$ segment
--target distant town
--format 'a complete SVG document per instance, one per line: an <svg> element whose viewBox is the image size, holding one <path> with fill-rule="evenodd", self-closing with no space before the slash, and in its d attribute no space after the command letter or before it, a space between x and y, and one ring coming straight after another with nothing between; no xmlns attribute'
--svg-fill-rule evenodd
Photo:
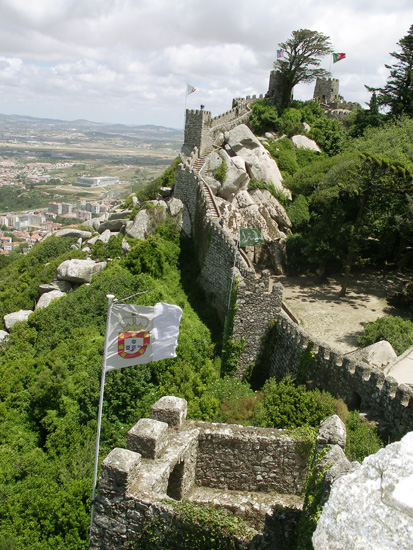
<svg viewBox="0 0 413 550"><path fill-rule="evenodd" d="M107 212L119 201L111 201L107 200L97 201L92 201L78 200L76 205L66 203L50 202L47 211L39 210L17 215L13 214L0 215L0 255L7 255L13 250L23 245L23 249L28 251L35 244L50 233L58 230L74 222L79 224L89 220L93 217L98 217ZM55 221L57 218L63 220L60 222ZM65 220L70 223L64 223Z"/></svg>
<svg viewBox="0 0 413 550"><path fill-rule="evenodd" d="M51 232L56 231L66 225L85 222L106 212L118 201L102 200L78 200L74 203L49 201L47 209L37 209L20 213L8 213L0 214L0 254L7 255L16 248L24 245L23 249L28 251L31 247ZM72 167L80 163L68 162L51 163L43 162L23 163L12 160L0 160L0 188L11 186L18 188L18 198L27 193L33 184L48 183L53 179L51 174L53 170L59 170ZM70 184L79 187L101 187L120 184L119 178L110 176L91 177L87 176L80 176ZM56 179L54 183L58 184L60 180ZM44 191L45 196L50 194Z"/></svg>
<svg viewBox="0 0 413 550"><path fill-rule="evenodd" d="M70 122L0 114L0 255L8 255L15 249L25 252L48 234L68 225L78 225L96 217L102 216L127 196L160 175L176 156L183 140L182 131L152 126L139 127L116 125L105 125L82 120Z"/></svg>

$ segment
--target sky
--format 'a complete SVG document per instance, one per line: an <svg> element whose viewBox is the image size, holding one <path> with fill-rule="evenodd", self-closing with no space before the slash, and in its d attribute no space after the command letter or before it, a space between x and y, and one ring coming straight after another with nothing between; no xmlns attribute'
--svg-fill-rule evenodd
<svg viewBox="0 0 413 550"><path fill-rule="evenodd" d="M138 125L151 124L181 129L184 125L185 109L197 109L202 104L215 116L230 109L233 98L266 93L278 45L291 37L292 30L310 29L328 36L335 52L346 53L346 58L333 65L330 56L323 59L321 66L332 72L332 77L340 79L340 94L348 101L358 101L364 108L370 97L364 86L384 86L389 75L385 65L396 62L389 53L400 50L396 43L406 35L413 22L413 0L294 0L118 0L0 0L0 113L67 120L85 119L98 122ZM314 84L296 86L295 99L312 99ZM197 92L186 95L187 84L194 86Z"/></svg>

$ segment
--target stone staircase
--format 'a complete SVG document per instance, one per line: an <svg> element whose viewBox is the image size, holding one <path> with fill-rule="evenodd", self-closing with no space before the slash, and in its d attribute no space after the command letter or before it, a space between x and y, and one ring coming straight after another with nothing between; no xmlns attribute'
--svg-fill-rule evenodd
<svg viewBox="0 0 413 550"><path fill-rule="evenodd" d="M200 178L200 183L204 192L206 199L208 207L209 213L209 217L215 221L220 221L220 213L213 197L213 194L210 188L202 178Z"/></svg>

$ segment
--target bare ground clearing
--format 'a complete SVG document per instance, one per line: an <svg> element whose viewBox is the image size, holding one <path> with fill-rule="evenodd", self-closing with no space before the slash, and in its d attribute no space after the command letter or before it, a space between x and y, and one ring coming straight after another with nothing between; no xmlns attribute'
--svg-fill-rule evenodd
<svg viewBox="0 0 413 550"><path fill-rule="evenodd" d="M412 278L413 273L392 273L384 271L369 271L352 275L350 281L347 293L344 298L339 297L343 277L339 275L328 277L323 283L315 275L287 276L280 276L276 279L283 284L284 288L283 300L300 321L302 327L312 336L316 339L343 353L349 352L357 349L357 338L363 334L363 322L371 322L382 316L389 315L397 315L407 319L406 310L396 308L389 305L386 299L396 292L401 290L406 282Z"/></svg>

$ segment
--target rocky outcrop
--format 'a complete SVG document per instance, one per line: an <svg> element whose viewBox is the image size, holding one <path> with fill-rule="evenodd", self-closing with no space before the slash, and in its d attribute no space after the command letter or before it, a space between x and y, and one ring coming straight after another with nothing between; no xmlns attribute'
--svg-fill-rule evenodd
<svg viewBox="0 0 413 550"><path fill-rule="evenodd" d="M42 294L36 305L35 310L39 309L44 308L49 306L52 300L60 298L66 295L65 293L60 291L61 290L52 290L52 291Z"/></svg>
<svg viewBox="0 0 413 550"><path fill-rule="evenodd" d="M382 340L371 345L347 354L347 357L358 362L362 360L377 368L382 368L393 362L397 359L397 355L390 343L386 341Z"/></svg>
<svg viewBox="0 0 413 550"><path fill-rule="evenodd" d="M315 550L375 550L379 549L394 550L408 550L412 548L413 540L413 432L409 432L401 441L389 445L374 455L367 457L356 471L340 478L332 486L330 496L324 507L312 540Z"/></svg>
<svg viewBox="0 0 413 550"><path fill-rule="evenodd" d="M81 238L82 240L83 241L90 238L92 235L92 233L88 231L85 231L74 228L65 228L56 232L55 235L57 237L72 237Z"/></svg>
<svg viewBox="0 0 413 550"><path fill-rule="evenodd" d="M145 206L138 211L133 220L130 220L126 225L126 235L130 238L143 240L149 235L153 233L156 228L156 226L165 221L167 208L165 201L149 201Z"/></svg>
<svg viewBox="0 0 413 550"><path fill-rule="evenodd" d="M57 280L50 283L48 283L39 285L39 290L40 294L42 294L56 290L58 290L62 292L67 293L72 287L71 282L62 280L58 281Z"/></svg>
<svg viewBox="0 0 413 550"><path fill-rule="evenodd" d="M225 140L233 152L245 162L245 167L248 177L263 181L268 184L272 183L276 189L283 190L282 177L277 165L275 161L264 147L247 126L242 124L230 131L225 133Z"/></svg>
<svg viewBox="0 0 413 550"><path fill-rule="evenodd" d="M29 315L34 312L31 310L18 310L20 311L13 312L8 314L3 317L4 324L7 331L10 332L15 324L18 322L23 321L27 321Z"/></svg>
<svg viewBox="0 0 413 550"><path fill-rule="evenodd" d="M306 136L302 135L296 135L291 138L291 140L293 144L296 148L302 148L310 150L319 153L321 153L321 151L317 144L314 140L312 140Z"/></svg>
<svg viewBox="0 0 413 550"><path fill-rule="evenodd" d="M121 231L123 227L127 224L129 220L125 218L122 218L118 219L110 219L99 225L97 229L98 233L102 233L109 230L111 232L117 232Z"/></svg>
<svg viewBox="0 0 413 550"><path fill-rule="evenodd" d="M58 280L64 280L79 284L90 283L93 276L103 270L106 266L106 262L97 262L90 260L73 259L71 260L67 260L58 266L56 275Z"/></svg>

